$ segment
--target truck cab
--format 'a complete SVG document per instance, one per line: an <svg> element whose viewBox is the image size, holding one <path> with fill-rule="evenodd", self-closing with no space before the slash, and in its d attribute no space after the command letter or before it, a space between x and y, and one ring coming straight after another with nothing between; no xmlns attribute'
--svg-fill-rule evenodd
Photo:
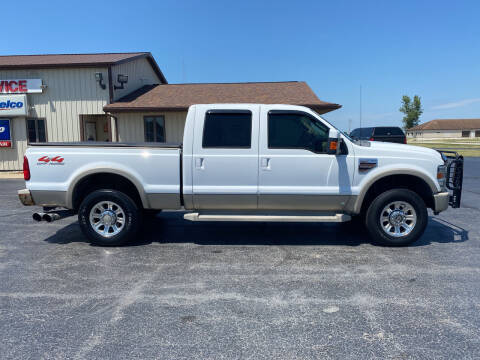
<svg viewBox="0 0 480 360"><path fill-rule="evenodd" d="M63 143L36 144L27 149L24 168L27 188L19 193L21 202L51 207L64 207L78 213L80 226L88 239L102 245L119 245L134 239L146 211L177 209L186 210L185 219L195 221L278 221L343 222L352 220L366 227L375 242L394 246L408 245L420 237L428 222L427 207L437 213L460 205L464 158L430 149L400 144L354 140L341 132L312 110L303 106L259 104L200 104L189 107L182 144Z"/></svg>

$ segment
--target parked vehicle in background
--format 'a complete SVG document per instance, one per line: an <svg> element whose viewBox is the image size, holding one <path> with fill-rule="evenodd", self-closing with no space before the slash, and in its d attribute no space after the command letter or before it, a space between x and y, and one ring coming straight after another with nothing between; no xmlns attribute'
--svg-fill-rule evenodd
<svg viewBox="0 0 480 360"><path fill-rule="evenodd" d="M169 209L186 209L185 219L195 221L246 221L345 222L355 217L363 222L375 242L393 246L407 245L421 236L428 222L427 208L431 208L435 214L460 204L463 159L455 154L451 157L431 149L407 145L365 141L353 141L309 108L288 105L236 104L208 104L190 106L186 120L183 144L61 143L39 143L30 145L25 155L24 172L27 188L18 192L23 205L41 205L45 207L64 207L78 213L81 230L92 242L102 245L120 245L135 239L142 226L142 218L146 211ZM59 214L34 214L36 220L54 221Z"/></svg>
<svg viewBox="0 0 480 360"><path fill-rule="evenodd" d="M350 134L351 137L356 140L361 140L378 141L398 143L407 144L406 136L402 129L398 127L366 127L364 128L358 128L353 130Z"/></svg>

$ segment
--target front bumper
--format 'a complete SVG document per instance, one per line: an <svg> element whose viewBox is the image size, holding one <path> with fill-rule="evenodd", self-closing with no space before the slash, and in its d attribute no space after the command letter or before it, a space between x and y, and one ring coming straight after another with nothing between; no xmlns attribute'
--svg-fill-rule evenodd
<svg viewBox="0 0 480 360"><path fill-rule="evenodd" d="M434 195L433 194L434 200L434 207L433 212L438 213L447 209L449 205L450 196L449 192L441 192Z"/></svg>
<svg viewBox="0 0 480 360"><path fill-rule="evenodd" d="M35 203L31 194L30 190L26 189L23 189L18 191L18 196L20 201L23 205L28 206L35 205Z"/></svg>

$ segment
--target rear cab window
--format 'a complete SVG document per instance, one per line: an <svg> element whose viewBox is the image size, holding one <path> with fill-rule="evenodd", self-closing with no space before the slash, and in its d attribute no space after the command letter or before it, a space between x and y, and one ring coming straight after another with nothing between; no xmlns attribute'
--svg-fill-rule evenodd
<svg viewBox="0 0 480 360"><path fill-rule="evenodd" d="M251 148L252 130L252 113L248 110L210 110L206 112L205 117L202 141L202 148Z"/></svg>
<svg viewBox="0 0 480 360"><path fill-rule="evenodd" d="M389 135L398 136L404 136L404 134L402 130L400 128L396 127L377 127L379 128L375 128L374 135L379 136L391 136Z"/></svg>

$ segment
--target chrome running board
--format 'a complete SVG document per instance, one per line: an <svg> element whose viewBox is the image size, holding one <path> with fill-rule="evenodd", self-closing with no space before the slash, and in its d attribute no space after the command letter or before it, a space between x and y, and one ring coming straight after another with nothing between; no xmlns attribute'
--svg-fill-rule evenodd
<svg viewBox="0 0 480 360"><path fill-rule="evenodd" d="M241 214L201 213L195 212L193 213L187 213L183 216L185 220L194 221L238 221L249 222L247 221L256 222L338 222L346 222L351 220L351 216L346 214L331 214L333 213L322 215L283 215L261 214Z"/></svg>

